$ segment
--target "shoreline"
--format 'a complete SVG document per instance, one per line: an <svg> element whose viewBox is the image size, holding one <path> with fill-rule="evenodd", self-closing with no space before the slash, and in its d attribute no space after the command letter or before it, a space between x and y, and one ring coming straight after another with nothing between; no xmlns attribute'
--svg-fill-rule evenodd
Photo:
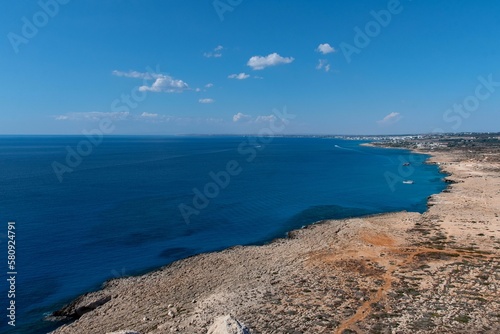
<svg viewBox="0 0 500 334"><path fill-rule="evenodd" d="M305 333L340 332L347 328L361 332L379 326L381 322L398 320L402 333L413 326L408 314L395 315L389 312L394 305L403 303L397 296L411 299L416 296L415 281L431 286L435 275L425 274L425 269L439 269L460 258L477 254L464 232L452 225L442 227L447 219L441 212L448 207L442 197L457 196L457 189L468 179L460 173L463 166L458 162L458 169L446 163L457 158L452 152L423 152L409 149L413 152L431 155L425 162L438 164L441 172L448 174L445 178L457 184L448 185L445 191L429 197L427 211L422 214L410 212L383 213L365 217L315 222L305 228L288 232L288 238L281 238L263 246L237 246L219 252L202 254L181 260L141 276L108 281L101 290L80 297L61 313L71 314L94 308L74 322L56 329L53 333L78 333L99 330L113 331L133 328L141 333L161 333L167 330L189 333L205 332L217 316L232 314L248 326L252 332L265 333L286 326ZM414 262L416 257L429 268L419 269L421 275L408 282L397 277ZM479 331L474 317L457 315L459 320L454 329ZM494 245L499 239L498 218L493 226L497 228L489 239L491 245L478 251L499 255ZM423 321L430 327L437 326L439 315ZM393 284L395 280L406 289L400 294ZM438 328L442 332L451 332L443 324ZM491 301L481 297L490 307ZM498 173L496 186L500 186ZM375 308L381 303L381 311ZM323 277L322 282L318 282L318 277ZM485 318L479 314L483 324Z"/></svg>

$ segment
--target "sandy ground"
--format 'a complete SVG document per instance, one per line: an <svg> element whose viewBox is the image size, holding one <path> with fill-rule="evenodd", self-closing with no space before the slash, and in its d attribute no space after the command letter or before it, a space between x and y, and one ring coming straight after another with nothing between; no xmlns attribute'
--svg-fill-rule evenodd
<svg viewBox="0 0 500 334"><path fill-rule="evenodd" d="M442 169L452 175L446 178L453 182L446 191L429 199L429 210L423 214L402 212L362 218L323 222L291 233L289 239L278 240L268 245L256 247L238 247L221 252L201 255L177 262L161 270L142 276L109 281L103 290L89 294L64 311L70 313L83 306L104 304L85 314L76 321L58 329L53 333L103 333L132 328L141 333L205 333L216 317L230 314L249 327L252 333L500 333L500 295L498 291L500 276L500 165L500 157L480 156L470 160L456 152L433 153L431 163L439 163Z"/></svg>

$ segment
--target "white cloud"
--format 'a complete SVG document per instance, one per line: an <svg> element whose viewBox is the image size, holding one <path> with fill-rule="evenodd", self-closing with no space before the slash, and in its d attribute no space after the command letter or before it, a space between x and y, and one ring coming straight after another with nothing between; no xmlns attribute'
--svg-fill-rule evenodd
<svg viewBox="0 0 500 334"><path fill-rule="evenodd" d="M153 77L154 73L144 72L146 73L135 71L129 71L127 72L115 70L112 73L113 75L121 77L133 78L140 79L151 79L155 78Z"/></svg>
<svg viewBox="0 0 500 334"><path fill-rule="evenodd" d="M177 117L176 116L162 115L157 113L153 113L143 112L142 114L136 117L134 117L134 120L143 121L150 123L159 123L164 122L181 121L185 119Z"/></svg>
<svg viewBox="0 0 500 334"><path fill-rule="evenodd" d="M211 98L202 98L204 99L199 99L199 103L206 104L210 104L215 102L215 100Z"/></svg>
<svg viewBox="0 0 500 334"><path fill-rule="evenodd" d="M102 119L110 119L114 121L144 122L149 123L183 123L181 124L220 123L224 121L222 119L214 118L202 118L180 117L155 113L143 112L139 114L132 114L128 112L74 112L60 115L51 116L56 120L61 121L98 121Z"/></svg>
<svg viewBox="0 0 500 334"><path fill-rule="evenodd" d="M233 116L233 122L248 121L252 120L250 115L246 115L242 113L238 113Z"/></svg>
<svg viewBox="0 0 500 334"><path fill-rule="evenodd" d="M158 118L159 116L159 114L155 113L151 113L143 112L140 116L140 117L145 118Z"/></svg>
<svg viewBox="0 0 500 334"><path fill-rule="evenodd" d="M329 72L330 70L330 65L326 59L320 59L318 65L317 64L316 69L321 70L322 68L325 72Z"/></svg>
<svg viewBox="0 0 500 334"><path fill-rule="evenodd" d="M139 87L139 91L163 92L169 93L180 92L189 89L188 84L181 80L173 78L167 75L159 74L155 74L155 82L151 86L145 85Z"/></svg>
<svg viewBox="0 0 500 334"><path fill-rule="evenodd" d="M87 121L98 121L105 118L113 120L125 120L130 118L130 112L101 112L93 111L91 112L73 112L60 115L53 116L55 120L66 121L66 120L71 121L78 121L82 120Z"/></svg>
<svg viewBox="0 0 500 334"><path fill-rule="evenodd" d="M210 58L215 57L213 58L218 58L222 57L222 54L220 53L205 52L203 55L205 56L203 57Z"/></svg>
<svg viewBox="0 0 500 334"><path fill-rule="evenodd" d="M215 85L213 83L209 83L205 85L205 88L211 88Z"/></svg>
<svg viewBox="0 0 500 334"><path fill-rule="evenodd" d="M233 117L233 122L239 122L243 123L243 122L248 124L263 123L270 122L278 120L278 118L274 115L264 115L255 117L255 118L250 115L247 115L240 112L240 113L235 114Z"/></svg>
<svg viewBox="0 0 500 334"><path fill-rule="evenodd" d="M215 48L214 48L212 52L206 52L202 55L204 55L204 57L210 58L215 57L213 58L218 58L222 57L222 55L221 51L224 49L222 45L219 45Z"/></svg>
<svg viewBox="0 0 500 334"><path fill-rule="evenodd" d="M315 51L320 52L323 54L327 54L336 52L336 50L327 43L323 44L320 44Z"/></svg>
<svg viewBox="0 0 500 334"><path fill-rule="evenodd" d="M378 124L384 125L388 125L396 123L401 120L402 116L399 114L401 113L393 112L384 117L382 120L377 121Z"/></svg>
<svg viewBox="0 0 500 334"><path fill-rule="evenodd" d="M243 80L249 78L250 76L251 75L241 72L243 73L236 74L232 74L228 76L228 78L233 79Z"/></svg>
<svg viewBox="0 0 500 334"><path fill-rule="evenodd" d="M111 73L116 76L123 77L138 79L151 80L155 80L151 86L143 85L139 87L139 91L164 92L168 93L181 92L185 90L189 89L188 84L183 81L172 77L168 75L158 73L150 72L146 72L130 71L126 72L115 70Z"/></svg>
<svg viewBox="0 0 500 334"><path fill-rule="evenodd" d="M267 116L257 116L255 122L259 123L263 122L267 122L276 121L277 119L278 118L274 115L271 115Z"/></svg>
<svg viewBox="0 0 500 334"><path fill-rule="evenodd" d="M154 113L143 112L142 114L133 118L133 119L137 121L141 121L151 123L156 123L175 122L190 123L198 120L193 118L187 117L180 117L162 114Z"/></svg>
<svg viewBox="0 0 500 334"><path fill-rule="evenodd" d="M288 64L294 61L294 57L283 57L276 53L272 53L265 57L259 56L255 56L251 57L247 63L248 66L252 67L253 70L261 70L267 67L271 66L275 66L281 64Z"/></svg>

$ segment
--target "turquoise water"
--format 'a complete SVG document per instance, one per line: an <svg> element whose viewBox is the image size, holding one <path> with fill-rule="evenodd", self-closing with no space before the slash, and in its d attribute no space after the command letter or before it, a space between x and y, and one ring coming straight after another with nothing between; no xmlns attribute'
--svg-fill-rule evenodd
<svg viewBox="0 0 500 334"><path fill-rule="evenodd" d="M413 154L404 150L382 149L359 146L360 142L318 138L189 137L108 137L96 145L68 172L61 174L61 183L53 169L53 163L66 164L67 146L76 150L83 137L28 137L0 137L0 241L6 248L7 221L16 221L17 256L16 307L16 331L2 323L1 331L8 333L42 333L54 328L55 324L42 321L43 317L80 294L97 289L106 279L143 273L176 260L199 253L223 249L235 245L261 244L282 236L288 231L319 220L403 210L425 212L427 196L444 190L445 185L436 166L424 164L426 156ZM3 284L0 291L3 310L7 307L7 284ZM413 185L402 184L405 179L415 180ZM410 167L401 166L406 161L411 161Z"/></svg>

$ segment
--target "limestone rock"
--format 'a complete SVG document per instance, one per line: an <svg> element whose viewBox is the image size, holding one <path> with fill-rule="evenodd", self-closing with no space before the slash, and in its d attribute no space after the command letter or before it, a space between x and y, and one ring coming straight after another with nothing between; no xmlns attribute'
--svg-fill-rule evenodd
<svg viewBox="0 0 500 334"><path fill-rule="evenodd" d="M217 318L214 322L213 325L209 328L207 334L250 334L249 330L246 326L242 324L236 319L229 315L228 315Z"/></svg>
<svg viewBox="0 0 500 334"><path fill-rule="evenodd" d="M84 314L93 310L103 305L111 300L111 296L107 295L89 293L78 298L74 301L68 305L57 311L53 312L52 316L57 318L78 319Z"/></svg>

